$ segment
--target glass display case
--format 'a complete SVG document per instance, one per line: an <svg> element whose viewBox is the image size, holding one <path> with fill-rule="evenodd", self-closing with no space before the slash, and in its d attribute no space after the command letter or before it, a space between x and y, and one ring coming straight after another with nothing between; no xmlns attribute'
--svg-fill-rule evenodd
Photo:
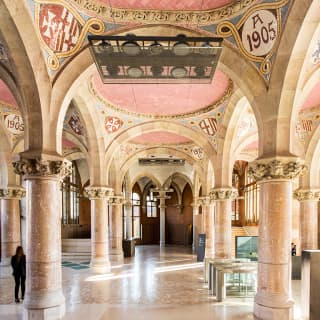
<svg viewBox="0 0 320 320"><path fill-rule="evenodd" d="M236 236L235 241L235 248L236 258L246 258L251 260L252 261L257 261L258 259L258 237L256 236Z"/></svg>

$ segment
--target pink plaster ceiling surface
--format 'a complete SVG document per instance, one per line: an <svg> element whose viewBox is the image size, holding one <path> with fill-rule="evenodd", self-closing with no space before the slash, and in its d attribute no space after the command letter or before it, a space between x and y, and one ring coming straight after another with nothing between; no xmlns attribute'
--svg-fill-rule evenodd
<svg viewBox="0 0 320 320"><path fill-rule="evenodd" d="M230 0L208 0L204 1L196 0L138 0L99 0L97 1L105 5L117 8L143 9L168 10L202 10L218 8L236 1Z"/></svg>
<svg viewBox="0 0 320 320"><path fill-rule="evenodd" d="M245 150L251 151L249 150L254 150L258 149L258 141L255 141L251 143L245 147Z"/></svg>
<svg viewBox="0 0 320 320"><path fill-rule="evenodd" d="M63 137L62 140L62 144L63 148L70 149L77 148L77 145L65 137Z"/></svg>
<svg viewBox="0 0 320 320"><path fill-rule="evenodd" d="M17 107L17 104L15 99L10 90L4 82L0 79L0 101L4 103L4 104L8 104L14 107Z"/></svg>
<svg viewBox="0 0 320 320"><path fill-rule="evenodd" d="M225 74L217 69L211 84L120 84L103 84L97 71L93 78L93 85L99 95L115 106L128 111L143 114L166 115L175 115L197 111L202 109L212 104L224 95L229 85L229 79Z"/></svg>
<svg viewBox="0 0 320 320"><path fill-rule="evenodd" d="M302 106L302 109L300 110L305 110L310 108L315 107L320 105L320 82L318 82L313 88Z"/></svg>
<svg viewBox="0 0 320 320"><path fill-rule="evenodd" d="M155 132L143 134L131 140L131 142L138 144L181 144L190 142L190 140L182 136L167 132L160 131L156 131L158 132Z"/></svg>

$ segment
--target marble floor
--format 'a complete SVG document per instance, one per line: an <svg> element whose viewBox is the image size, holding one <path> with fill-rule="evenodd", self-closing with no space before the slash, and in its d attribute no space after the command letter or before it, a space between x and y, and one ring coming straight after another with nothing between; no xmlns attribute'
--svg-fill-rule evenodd
<svg viewBox="0 0 320 320"><path fill-rule="evenodd" d="M63 262L63 289L66 300L66 313L65 320L91 319L105 319L120 320L124 319L137 320L151 319L156 320L193 320L201 317L201 320L215 319L220 320L247 320L252 319L253 298L244 298L228 297L224 303L217 303L213 296L208 295L207 287L203 281L203 267L201 263L196 263L196 258L189 249L182 247L168 247L161 249L157 246L138 246L134 258L126 258L122 266L114 264L112 268L112 273L103 275L92 275L88 266L88 259L74 257ZM13 299L13 279L0 279L0 320L22 319L22 304L14 304ZM298 299L300 281L293 281L293 288L294 298ZM295 314L295 319L299 319L299 308L297 300Z"/></svg>

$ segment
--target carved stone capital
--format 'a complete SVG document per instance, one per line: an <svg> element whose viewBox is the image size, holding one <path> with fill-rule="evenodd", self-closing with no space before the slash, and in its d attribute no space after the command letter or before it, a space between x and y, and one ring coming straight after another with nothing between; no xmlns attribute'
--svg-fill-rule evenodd
<svg viewBox="0 0 320 320"><path fill-rule="evenodd" d="M92 186L90 187L85 188L84 195L87 197L91 200L96 199L100 199L105 198L110 199L113 195L113 189L109 187L99 187Z"/></svg>
<svg viewBox="0 0 320 320"><path fill-rule="evenodd" d="M109 197L108 202L109 204L114 206L119 205L125 204L126 203L126 199L122 196L121 195L117 196L115 195L113 195Z"/></svg>
<svg viewBox="0 0 320 320"><path fill-rule="evenodd" d="M23 188L18 186L14 187L10 187L10 185L8 188L0 189L0 199L20 199L26 196L26 190Z"/></svg>
<svg viewBox="0 0 320 320"><path fill-rule="evenodd" d="M16 174L27 176L54 176L62 179L71 174L72 172L72 166L71 162L65 159L61 160L54 160L44 159L40 157L32 159L27 159L21 158L20 160L13 162L14 170Z"/></svg>
<svg viewBox="0 0 320 320"><path fill-rule="evenodd" d="M210 197L208 196L201 196L203 197L199 197L198 200L198 205L201 206L208 206L210 203Z"/></svg>
<svg viewBox="0 0 320 320"><path fill-rule="evenodd" d="M290 180L302 175L306 172L307 168L303 161L300 159L292 157L273 157L275 158L259 159L249 164L249 175L253 176L256 181L276 179L286 179Z"/></svg>
<svg viewBox="0 0 320 320"><path fill-rule="evenodd" d="M237 190L233 188L214 188L216 189L212 189L209 194L210 200L210 201L227 200L233 200L237 198L238 196L238 190Z"/></svg>
<svg viewBox="0 0 320 320"><path fill-rule="evenodd" d="M300 201L319 201L320 195L320 190L312 189L298 189L294 191L294 198Z"/></svg>

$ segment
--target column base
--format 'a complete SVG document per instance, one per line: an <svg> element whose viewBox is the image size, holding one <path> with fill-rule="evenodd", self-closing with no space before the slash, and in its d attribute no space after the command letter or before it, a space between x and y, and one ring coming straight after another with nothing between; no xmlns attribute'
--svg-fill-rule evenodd
<svg viewBox="0 0 320 320"><path fill-rule="evenodd" d="M110 262L108 258L98 258L94 257L96 258L91 258L91 264L90 262L91 271L94 273L99 274L110 273L111 271L111 266Z"/></svg>
<svg viewBox="0 0 320 320"><path fill-rule="evenodd" d="M110 254L110 260L115 263L118 264L123 264L124 260L124 255L122 250L112 250L112 252Z"/></svg>
<svg viewBox="0 0 320 320"><path fill-rule="evenodd" d="M254 315L255 319L264 320L293 320L293 316L294 312L293 309L294 303L291 299L282 304L278 302L281 298L278 300L277 297L271 298L266 298L266 301L263 301L263 298L259 298L257 293L254 305Z"/></svg>
<svg viewBox="0 0 320 320"><path fill-rule="evenodd" d="M23 320L47 320L58 319L62 319L65 314L65 303L61 304L61 305L49 308L34 309L30 309L24 308L23 311Z"/></svg>
<svg viewBox="0 0 320 320"><path fill-rule="evenodd" d="M56 291L43 293L33 292L26 292L25 300L23 306L23 320L42 320L61 319L65 314L65 299L61 290Z"/></svg>

